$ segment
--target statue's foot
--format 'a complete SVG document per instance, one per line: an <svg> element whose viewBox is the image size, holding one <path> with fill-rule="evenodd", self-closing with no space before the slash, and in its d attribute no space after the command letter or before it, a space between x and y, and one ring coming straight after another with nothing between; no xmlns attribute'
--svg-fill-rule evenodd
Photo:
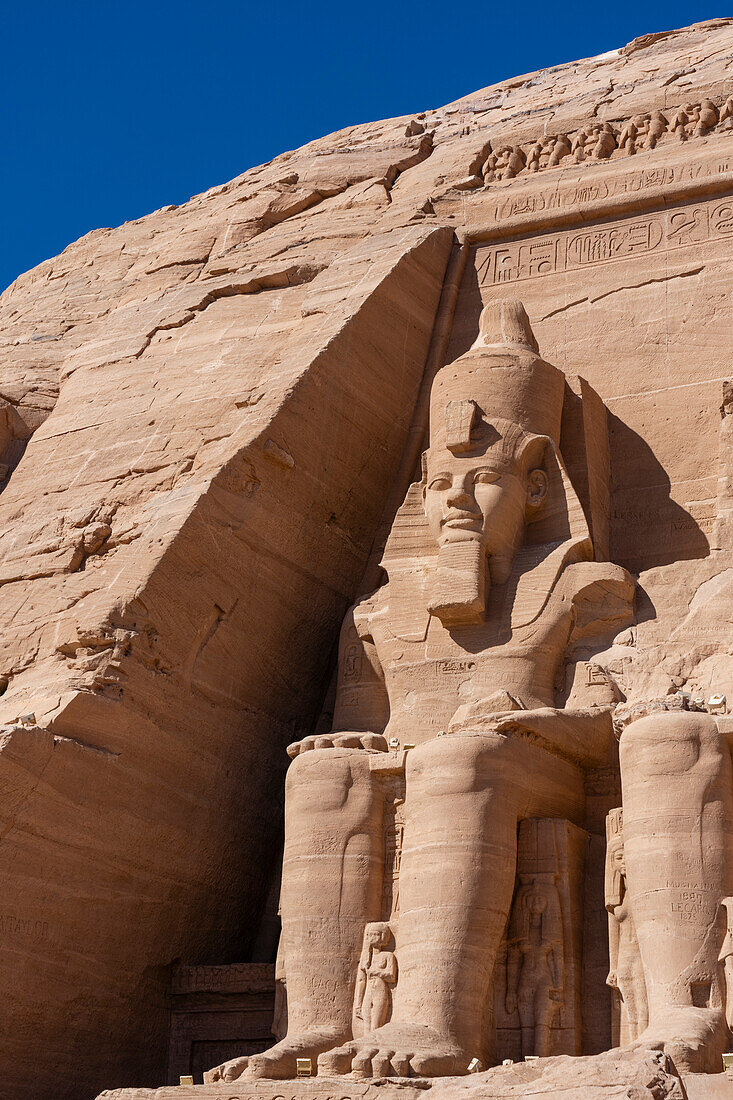
<svg viewBox="0 0 733 1100"><path fill-rule="evenodd" d="M237 1080L242 1074L246 1068L249 1060L247 1056L232 1059L203 1073L203 1078L204 1084L211 1084L221 1082L227 1083Z"/></svg>
<svg viewBox="0 0 733 1100"><path fill-rule="evenodd" d="M318 1076L337 1076L351 1073L359 1079L378 1077L433 1077L465 1074L473 1056L461 1048L454 1040L426 1026L406 1026L390 1023L361 1038L350 1041L321 1055L318 1060Z"/></svg>
<svg viewBox="0 0 733 1100"><path fill-rule="evenodd" d="M719 1009L700 1008L693 1006L677 1006L673 1005L656 1014L654 1020L631 1045L633 1049L645 1049L662 1050L671 1058L678 1072L686 1073L713 1073L721 1070L721 1054L726 1048L727 1025L723 1011Z"/></svg>
<svg viewBox="0 0 733 1100"><path fill-rule="evenodd" d="M244 1074L248 1078L292 1079L297 1075L297 1059L310 1058L314 1074L316 1067L316 1060L320 1054L336 1046L343 1041L344 1035L342 1030L333 1028L320 1028L286 1035L282 1040L267 1051L249 1056Z"/></svg>

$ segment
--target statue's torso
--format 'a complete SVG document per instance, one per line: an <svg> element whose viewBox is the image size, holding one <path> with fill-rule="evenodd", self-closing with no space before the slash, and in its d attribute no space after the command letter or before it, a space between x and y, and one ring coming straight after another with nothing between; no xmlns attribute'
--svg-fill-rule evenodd
<svg viewBox="0 0 733 1100"><path fill-rule="evenodd" d="M555 705L555 677L572 628L572 604L562 586L552 593L537 619L528 626L512 630L505 615L489 613L484 623L447 630L437 618L430 616L424 638L410 640L393 633L390 611L390 587L388 583L364 610L363 627L372 636L384 676L391 714L385 735L398 738L401 744L418 744L445 731L456 710L465 703L482 701L500 693L514 697L523 709ZM510 707L499 699L496 710L506 710ZM495 609L499 611L502 593L497 591Z"/></svg>

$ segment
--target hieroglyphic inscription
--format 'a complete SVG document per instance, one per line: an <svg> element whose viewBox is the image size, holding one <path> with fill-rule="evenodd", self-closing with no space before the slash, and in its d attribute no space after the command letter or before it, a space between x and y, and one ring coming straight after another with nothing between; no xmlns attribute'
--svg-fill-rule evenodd
<svg viewBox="0 0 733 1100"><path fill-rule="evenodd" d="M670 250L715 239L733 238L733 199L727 199L624 219L574 230L548 234L529 240L503 242L498 245L476 246L476 266L480 285L509 283L645 255L661 250Z"/></svg>
<svg viewBox="0 0 733 1100"><path fill-rule="evenodd" d="M556 210L571 209L591 203L597 203L626 195L642 195L649 189L716 177L733 170L733 156L683 164L649 167L642 170L614 175L607 178L594 178L574 184L559 181L557 187L521 191L516 194L510 194L503 201L499 199L493 206L493 220L500 224L510 218L535 215Z"/></svg>

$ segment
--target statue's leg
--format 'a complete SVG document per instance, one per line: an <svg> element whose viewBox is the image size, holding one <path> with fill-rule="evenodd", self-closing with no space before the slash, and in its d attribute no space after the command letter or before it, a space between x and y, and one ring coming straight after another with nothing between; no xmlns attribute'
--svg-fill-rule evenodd
<svg viewBox="0 0 733 1100"><path fill-rule="evenodd" d="M296 1075L296 1057L315 1057L350 1037L355 980L365 924L380 918L383 863L382 800L369 767L369 754L361 749L315 749L298 755L289 768L286 785L285 842L281 898L285 971L287 976L288 1034L270 1050L250 1058L247 1075L288 1078Z"/></svg>
<svg viewBox="0 0 733 1100"><path fill-rule="evenodd" d="M520 986L517 998L517 1008L520 1020L521 1034L521 1052L523 1057L529 1054L537 1053L535 1049L535 1018L534 989L524 989L520 980Z"/></svg>
<svg viewBox="0 0 733 1100"><path fill-rule="evenodd" d="M681 711L647 716L631 724L623 733L620 745L624 821L623 828L628 892L646 983L650 1024L637 1040L639 1046L664 1048L681 1070L718 1071L726 1041L720 969L717 959L724 930L720 918L720 901L733 887L733 784L729 752L712 716Z"/></svg>
<svg viewBox="0 0 733 1100"><path fill-rule="evenodd" d="M535 1023L534 1032L534 1050L528 1050L522 1053L533 1053L541 1057L547 1057L551 1055L551 1033L558 1014L558 1004L550 999L550 981L540 981L535 991L534 1010Z"/></svg>
<svg viewBox="0 0 733 1100"><path fill-rule="evenodd" d="M619 989L622 999L622 1009L625 1009L627 1026L622 1032L621 1039L622 1045L636 1039L648 1026L648 1014L646 990L643 968L639 955L638 942L633 926L633 918L628 910L629 906L627 899L623 904L627 912L621 927L618 957L618 977Z"/></svg>
<svg viewBox="0 0 733 1100"><path fill-rule="evenodd" d="M387 1017L389 1008L389 994L388 987L385 982L379 980L372 982L370 993L370 1002L368 1019L369 1021L368 1030L374 1030L383 1024Z"/></svg>
<svg viewBox="0 0 733 1100"><path fill-rule="evenodd" d="M506 922L514 889L518 819L525 816L577 816L583 802L578 770L522 739L489 733L453 734L426 742L408 754L406 785L406 815L400 876L400 906L396 953L399 967L392 1019L381 1029L319 1059L319 1071L325 1074L353 1071L364 1076L394 1072L433 1076L465 1072L472 1058L485 1059L485 1027L495 956Z"/></svg>

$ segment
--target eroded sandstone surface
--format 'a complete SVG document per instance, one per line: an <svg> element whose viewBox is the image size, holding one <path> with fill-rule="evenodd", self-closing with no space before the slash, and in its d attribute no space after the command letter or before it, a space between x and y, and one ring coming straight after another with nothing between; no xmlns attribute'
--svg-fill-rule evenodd
<svg viewBox="0 0 733 1100"><path fill-rule="evenodd" d="M719 20L641 39L607 55L517 78L422 114L351 128L288 153L200 196L116 229L99 229L19 279L0 298L0 378L4 487L0 501L0 738L3 1001L0 1071L7 1097L91 1097L103 1088L158 1085L164 1079L169 974L175 960L221 963L266 954L279 850L286 746L332 729L333 675L339 631L347 605L382 582L382 552L426 446L431 382L439 370L471 352L483 306L521 298L544 360L562 373L568 387L557 444L586 520L594 561L633 579L633 612L600 645L591 630L574 645L588 691L616 691L617 731L671 709L701 711L725 738L733 689L731 630L733 570L731 243L733 227L733 21ZM562 1026L577 1055L595 1055L622 1039L607 981L607 910L622 923L621 900L604 890L607 815L622 804L618 760L612 755L584 770L581 810L564 810L588 836L576 964L578 1013ZM669 904L695 916L697 883L671 876ZM496 1018L510 1045L514 1023Z"/></svg>

